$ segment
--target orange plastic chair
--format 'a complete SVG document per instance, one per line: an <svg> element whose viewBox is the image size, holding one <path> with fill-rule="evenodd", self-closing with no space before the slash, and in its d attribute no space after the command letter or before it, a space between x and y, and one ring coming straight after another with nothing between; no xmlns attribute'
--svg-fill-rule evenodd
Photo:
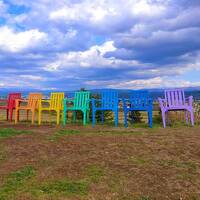
<svg viewBox="0 0 200 200"><path fill-rule="evenodd" d="M58 126L60 122L60 115L62 114L63 108L63 104L64 94L63 92L59 92L57 93L51 93L50 100L41 100L39 104L38 119L38 123L40 126L42 118L41 113L42 115L42 111L49 111L51 115L51 111L55 111L57 115L56 122ZM49 105L44 107L43 103L47 103Z"/></svg>
<svg viewBox="0 0 200 200"><path fill-rule="evenodd" d="M16 102L15 119L15 123L16 125L19 120L19 111L22 110L26 110L27 112L27 119L28 121L28 116L30 110L32 114L32 118L31 123L34 124L35 113L39 106L39 100L40 102L42 98L42 94L40 93L29 93L28 99L17 99ZM25 105L21 105L21 103L22 103L24 102L27 104Z"/></svg>

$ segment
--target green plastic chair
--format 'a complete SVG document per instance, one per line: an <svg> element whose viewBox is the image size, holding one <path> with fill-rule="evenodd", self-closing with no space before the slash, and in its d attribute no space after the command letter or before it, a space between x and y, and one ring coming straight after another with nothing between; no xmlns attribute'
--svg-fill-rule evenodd
<svg viewBox="0 0 200 200"><path fill-rule="evenodd" d="M76 111L82 111L83 113L83 125L86 125L87 122L89 122L90 103L90 92L81 91L79 92L75 92L74 98L73 99L69 99L65 98L63 101L64 108L63 113L63 125L66 125L67 119L67 111L73 111L73 121L77 120L76 119ZM69 103L71 104L69 107Z"/></svg>

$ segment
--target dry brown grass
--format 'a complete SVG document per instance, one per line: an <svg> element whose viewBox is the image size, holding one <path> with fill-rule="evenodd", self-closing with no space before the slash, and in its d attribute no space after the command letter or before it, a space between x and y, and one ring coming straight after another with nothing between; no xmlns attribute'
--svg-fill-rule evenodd
<svg viewBox="0 0 200 200"><path fill-rule="evenodd" d="M13 196L9 193L4 193L9 199L42 199L62 199L73 200L77 199L90 200L162 200L199 200L200 194L200 127L193 127L180 126L165 129L158 127L152 129L144 128L114 128L111 126L97 126L93 129L89 126L85 127L78 125L69 125L65 127L45 126L38 127L27 124L20 124L13 127L13 124L0 122L0 127L31 131L32 133L19 135L2 139L0 141L1 152L0 157L0 198L1 196L1 188L5 189L5 184L10 174L17 171L17 174L27 166L31 166L34 170L34 176L26 179L16 188Z"/></svg>

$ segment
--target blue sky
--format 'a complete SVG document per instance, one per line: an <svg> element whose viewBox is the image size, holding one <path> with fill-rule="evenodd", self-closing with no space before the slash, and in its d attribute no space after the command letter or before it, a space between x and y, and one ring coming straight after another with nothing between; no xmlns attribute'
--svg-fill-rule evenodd
<svg viewBox="0 0 200 200"><path fill-rule="evenodd" d="M84 87L89 89L104 88L136 89L149 88L184 87L200 86L200 0L194 0L100 0L61 0L57 1L47 0L0 0L0 88L13 89L71 90L78 89Z"/></svg>

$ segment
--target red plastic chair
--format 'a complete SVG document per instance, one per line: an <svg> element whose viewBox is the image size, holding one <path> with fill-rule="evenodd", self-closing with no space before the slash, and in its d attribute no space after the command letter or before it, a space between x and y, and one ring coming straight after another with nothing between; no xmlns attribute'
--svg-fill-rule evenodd
<svg viewBox="0 0 200 200"><path fill-rule="evenodd" d="M7 99L0 99L0 102L5 102L5 105L0 105L0 110L6 110L7 114L7 121L9 118L11 122L12 120L13 115L13 111L15 108L15 100L17 99L21 99L21 93L11 93L9 94Z"/></svg>

